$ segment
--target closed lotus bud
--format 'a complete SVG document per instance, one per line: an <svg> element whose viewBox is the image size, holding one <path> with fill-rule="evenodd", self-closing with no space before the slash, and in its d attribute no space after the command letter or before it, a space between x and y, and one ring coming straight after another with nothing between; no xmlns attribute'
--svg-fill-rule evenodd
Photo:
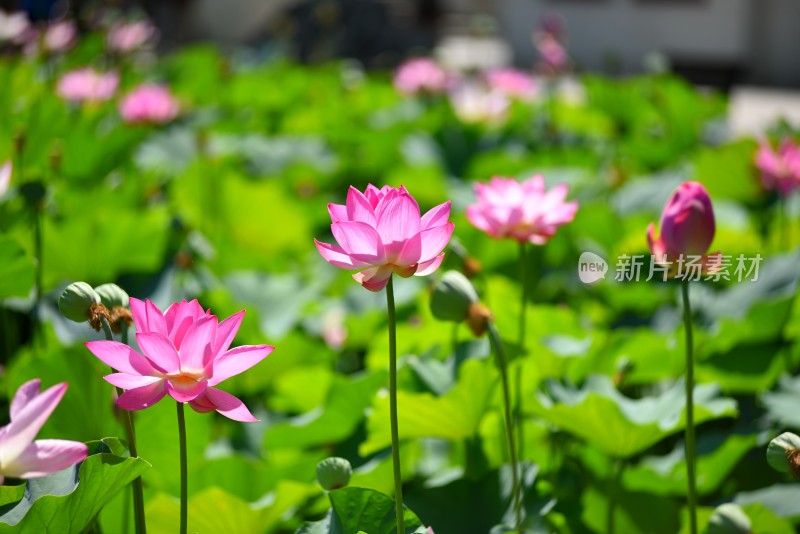
<svg viewBox="0 0 800 534"><path fill-rule="evenodd" d="M800 437L790 432L786 432L770 441L768 446L766 456L768 464L778 471L791 474L796 479L800 480Z"/></svg>
<svg viewBox="0 0 800 534"><path fill-rule="evenodd" d="M650 225L647 236L651 251L655 256L661 256L665 254L670 261L676 261L678 256L702 256L706 254L713 240L715 232L715 219L711 200L705 187L700 182L683 182L673 193L663 210L661 220L661 236L656 239L654 225Z"/></svg>
<svg viewBox="0 0 800 534"><path fill-rule="evenodd" d="M71 284L67 287L59 298L58 305L61 314L68 319L75 322L84 322L89 320L92 307L101 303L101 298L90 285L84 282L76 282Z"/></svg>
<svg viewBox="0 0 800 534"><path fill-rule="evenodd" d="M317 475L318 481L324 489L330 491L342 488L348 485L352 472L352 468L348 460L338 457L331 457L320 462L317 466Z"/></svg>
<svg viewBox="0 0 800 534"><path fill-rule="evenodd" d="M470 306L479 301L477 293L469 280L463 275L456 271L447 271L435 285L432 293L430 305L432 314L439 320L457 322L468 319Z"/></svg>
<svg viewBox="0 0 800 534"><path fill-rule="evenodd" d="M731 503L725 503L716 508L710 517L707 529L705 534L751 534L752 524L750 519L738 505Z"/></svg>
<svg viewBox="0 0 800 534"><path fill-rule="evenodd" d="M99 295L102 303L110 310L116 307L128 308L130 299L128 294L121 288L117 285L112 283L107 283L94 288L95 292Z"/></svg>

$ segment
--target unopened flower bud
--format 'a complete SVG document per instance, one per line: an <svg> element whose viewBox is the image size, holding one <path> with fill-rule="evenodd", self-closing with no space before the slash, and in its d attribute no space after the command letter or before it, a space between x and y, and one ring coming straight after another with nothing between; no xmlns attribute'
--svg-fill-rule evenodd
<svg viewBox="0 0 800 534"><path fill-rule="evenodd" d="M785 432L771 441L768 446L766 456L768 464L778 471L791 474L796 479L800 480L800 436L789 432Z"/></svg>
<svg viewBox="0 0 800 534"><path fill-rule="evenodd" d="M751 534L752 524L750 519L744 512L740 506L732 503L725 503L716 508L710 517L707 529L705 534Z"/></svg>
<svg viewBox="0 0 800 534"><path fill-rule="evenodd" d="M121 288L117 285L112 283L107 283L94 288L95 292L99 295L102 303L110 310L116 307L121 307L125 308L129 307L129 295Z"/></svg>
<svg viewBox="0 0 800 534"><path fill-rule="evenodd" d="M330 491L342 488L348 485L352 472L352 468L348 460L338 457L331 457L320 462L317 466L317 476L319 484L326 490Z"/></svg>
<svg viewBox="0 0 800 534"><path fill-rule="evenodd" d="M437 319L445 321L460 322L468 318L470 306L479 301L477 293L469 280L463 275L456 271L447 271L435 285L431 297L430 307L432 313Z"/></svg>
<svg viewBox="0 0 800 534"><path fill-rule="evenodd" d="M84 322L90 320L91 308L95 305L100 304L101 298L93 288L88 284L84 282L76 282L71 284L67 287L59 298L58 305L61 314L68 319L75 322Z"/></svg>

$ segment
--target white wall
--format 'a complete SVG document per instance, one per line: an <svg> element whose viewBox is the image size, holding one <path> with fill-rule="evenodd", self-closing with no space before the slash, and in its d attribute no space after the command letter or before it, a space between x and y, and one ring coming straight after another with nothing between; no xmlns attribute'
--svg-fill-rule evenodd
<svg viewBox="0 0 800 534"><path fill-rule="evenodd" d="M670 55L695 57L702 59L749 62L752 36L751 19L751 1L762 2L766 0L657 0L649 4L638 0L498 0L496 8L505 36L513 42L520 64L527 64L535 59L535 53L529 45L531 31L538 23L542 12L553 11L561 13L565 19L570 36L569 51L579 64L590 69L601 69L610 55L618 59L623 71L628 72L641 70L644 57L651 52L662 52ZM799 6L800 0L781 0ZM792 24L797 28L800 18L795 18Z"/></svg>

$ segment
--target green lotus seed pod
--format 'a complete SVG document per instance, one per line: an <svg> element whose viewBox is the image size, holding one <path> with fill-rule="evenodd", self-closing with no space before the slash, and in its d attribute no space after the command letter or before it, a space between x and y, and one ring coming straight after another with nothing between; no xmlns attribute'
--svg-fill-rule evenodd
<svg viewBox="0 0 800 534"><path fill-rule="evenodd" d="M75 322L86 322L90 317L90 308L93 305L102 303L100 297L90 285L84 282L76 282L71 284L67 287L59 298L58 305L61 314L68 319Z"/></svg>
<svg viewBox="0 0 800 534"><path fill-rule="evenodd" d="M750 519L744 512L740 506L732 503L725 503L716 508L710 517L707 529L705 534L751 534L752 524Z"/></svg>
<svg viewBox="0 0 800 534"><path fill-rule="evenodd" d="M317 466L317 475L318 481L324 489L330 491L342 488L348 485L352 472L351 464L346 459L338 457L331 457L320 462Z"/></svg>
<svg viewBox="0 0 800 534"><path fill-rule="evenodd" d="M800 437L790 432L786 432L771 440L768 446L766 454L766 458L769 465L778 471L792 474L793 477L800 478Z"/></svg>
<svg viewBox="0 0 800 534"><path fill-rule="evenodd" d="M128 294L121 288L115 284L111 283L107 283L94 288L95 292L99 295L102 303L104 305L110 310L116 307L128 308L130 300Z"/></svg>
<svg viewBox="0 0 800 534"><path fill-rule="evenodd" d="M457 271L447 271L435 285L431 297L430 308L433 315L439 320L457 322L463 321L468 317L470 306L479 300L477 293L471 283L464 275Z"/></svg>

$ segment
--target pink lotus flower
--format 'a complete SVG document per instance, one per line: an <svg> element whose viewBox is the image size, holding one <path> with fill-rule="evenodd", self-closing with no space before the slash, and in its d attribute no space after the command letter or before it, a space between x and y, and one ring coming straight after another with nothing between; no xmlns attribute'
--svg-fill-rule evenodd
<svg viewBox="0 0 800 534"><path fill-rule="evenodd" d="M404 187L394 188L387 185L380 189L370 184L363 194L351 185L345 205L329 204L328 208L332 221L331 230L339 246L315 241L318 250L325 260L338 267L351 270L365 269L353 275L354 279L367 289L376 292L384 288L393 272L402 277L421 276L433 273L440 265L444 256L443 250L449 241L454 228L453 222L448 222L451 201L436 206L421 217L418 204Z"/></svg>
<svg viewBox="0 0 800 534"><path fill-rule="evenodd" d="M126 95L120 104L119 111L124 121L129 124L162 124L172 121L179 113L179 104L168 88L152 84L142 84Z"/></svg>
<svg viewBox="0 0 800 534"><path fill-rule="evenodd" d="M19 43L19 41L28 31L30 27L30 23L27 16L24 12L7 13L0 9L0 43L5 42L10 42Z"/></svg>
<svg viewBox="0 0 800 534"><path fill-rule="evenodd" d="M767 190L776 190L779 194L786 196L796 189L800 188L800 146L794 144L791 139L786 138L776 152L766 141L761 143L755 157L755 164L761 172L762 183Z"/></svg>
<svg viewBox="0 0 800 534"><path fill-rule="evenodd" d="M449 92L450 102L456 115L465 124L482 124L490 126L496 126L506 122L510 102L502 92L489 90L476 84L465 84Z"/></svg>
<svg viewBox="0 0 800 534"><path fill-rule="evenodd" d="M534 44L540 55L544 68L548 71L556 73L564 69L568 62L568 56L564 47L555 36L546 32L534 35Z"/></svg>
<svg viewBox="0 0 800 534"><path fill-rule="evenodd" d="M130 298L130 304L141 354L126 345L113 341L95 341L84 344L94 355L119 372L106 376L104 380L126 391L117 399L117 405L126 410L140 410L153 405L167 394L179 402L188 403L196 412L205 413L215 410L224 416L237 421L250 422L257 421L240 399L213 386L252 367L271 353L275 347L265 345L229 347L239 328L245 312L241 311L221 322L209 312L204 312L197 301L174 303L164 314L151 302Z"/></svg>
<svg viewBox="0 0 800 534"><path fill-rule="evenodd" d="M653 223L648 226L647 237L650 250L659 263L676 262L682 257L700 256L704 271L713 271L721 259L719 253L706 256L715 234L715 218L710 198L704 186L698 182L683 182L673 193L664 208L661 219L661 237L655 238L655 227Z"/></svg>
<svg viewBox="0 0 800 534"><path fill-rule="evenodd" d="M530 101L534 98L536 91L536 85L532 76L522 71L511 68L503 68L491 70L485 74L486 79L488 84L491 89L499 92L510 98L526 101Z"/></svg>
<svg viewBox="0 0 800 534"><path fill-rule="evenodd" d="M109 30L107 36L107 45L110 50L125 53L131 52L144 46L148 41L157 36L157 30L149 21L140 21L114 24Z"/></svg>
<svg viewBox="0 0 800 534"><path fill-rule="evenodd" d="M57 92L64 100L75 102L96 102L108 100L112 97L119 83L118 75L112 72L106 73L100 73L91 68L83 68L68 72L61 77L58 83Z"/></svg>
<svg viewBox="0 0 800 534"><path fill-rule="evenodd" d="M0 167L0 200L4 197L9 188L12 174L12 161L8 161Z"/></svg>
<svg viewBox="0 0 800 534"><path fill-rule="evenodd" d="M75 43L77 39L77 28L74 22L70 21L60 21L49 24L44 33L42 43L45 51L52 53L61 53L70 49Z"/></svg>
<svg viewBox="0 0 800 534"><path fill-rule="evenodd" d="M46 439L34 441L35 436L58 405L68 387L67 383L60 383L40 393L40 379L33 379L23 384L16 392L10 406L10 424L0 428L0 485L6 476L25 479L44 476L61 470L85 459L88 453L87 444L68 440Z"/></svg>
<svg viewBox="0 0 800 534"><path fill-rule="evenodd" d="M530 242L541 246L556 234L558 227L573 220L578 207L578 202L564 202L568 192L568 185L558 184L546 192L543 176L537 175L523 182L511 178L493 177L488 184L476 183L474 187L478 202L467 207L467 218L474 226L495 238L512 238L521 243Z"/></svg>
<svg viewBox="0 0 800 534"><path fill-rule="evenodd" d="M449 84L449 77L446 71L433 60L426 58L415 58L407 61L398 68L395 74L393 82L397 91L403 94L408 95L420 93L425 93L434 94L444 92Z"/></svg>

